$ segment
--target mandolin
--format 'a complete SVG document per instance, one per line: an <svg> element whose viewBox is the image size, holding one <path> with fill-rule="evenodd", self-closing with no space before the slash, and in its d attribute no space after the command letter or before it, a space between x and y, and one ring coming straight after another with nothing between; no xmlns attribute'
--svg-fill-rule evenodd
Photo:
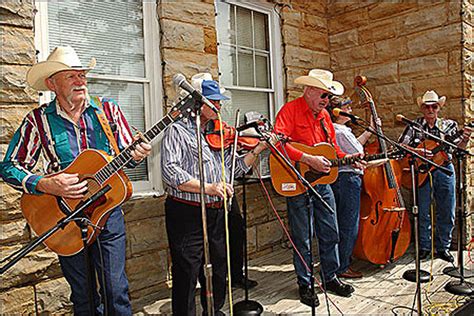
<svg viewBox="0 0 474 316"><path fill-rule="evenodd" d="M103 151L91 149L81 152L69 166L55 175L61 173L78 173L81 181L87 181L88 191L83 199L74 199L62 198L71 210L75 210L78 206L106 186L110 185L111 189L90 207L85 210L84 214L90 221L92 225L88 225L88 244L94 242L106 222L111 211L129 199L132 194L132 184L122 169L132 160L131 152L139 142L149 142L156 138L159 134L171 124L189 115L197 104L189 94L188 96L175 105L169 113L141 136L141 137L115 157L110 156ZM23 194L21 198L21 206L24 217L36 235L40 235L52 228L68 214L67 210L61 208L59 202L61 198L57 196L46 194L39 195ZM83 243L79 226L70 223L44 241L45 245L57 254L64 256L71 256L83 250Z"/></svg>
<svg viewBox="0 0 474 316"><path fill-rule="evenodd" d="M380 154L368 155L362 158L358 157L342 158L337 158L335 149L329 143L319 143L312 147L304 144L293 142L289 142L293 147L307 154L325 156L331 163L331 171L327 173L318 172L305 163L292 161L292 163L305 179L313 186L317 184L329 184L335 182L338 176L338 169L343 166L352 164L357 161L363 160L368 161L377 160L387 158L384 154ZM289 197L298 195L307 191L306 187L300 183L297 177L287 165L276 155L272 154L269 161L272 184L274 188L280 195ZM398 152L388 153L390 160L404 157Z"/></svg>

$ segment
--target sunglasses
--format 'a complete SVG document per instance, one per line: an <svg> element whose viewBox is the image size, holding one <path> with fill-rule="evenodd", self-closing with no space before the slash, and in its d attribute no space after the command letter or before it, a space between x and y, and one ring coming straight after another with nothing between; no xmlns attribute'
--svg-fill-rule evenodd
<svg viewBox="0 0 474 316"><path fill-rule="evenodd" d="M433 110L437 110L439 108L438 104L424 104L424 107L427 108L432 108Z"/></svg>
<svg viewBox="0 0 474 316"><path fill-rule="evenodd" d="M321 94L320 97L322 99L329 98L330 100L333 96L333 95L327 92L325 92Z"/></svg>

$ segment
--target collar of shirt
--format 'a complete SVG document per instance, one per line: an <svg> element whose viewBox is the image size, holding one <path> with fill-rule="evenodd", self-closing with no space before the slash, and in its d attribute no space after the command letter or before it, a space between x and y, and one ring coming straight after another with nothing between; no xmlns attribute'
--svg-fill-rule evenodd
<svg viewBox="0 0 474 316"><path fill-rule="evenodd" d="M58 103L57 98L54 98L48 105L45 110L45 113L52 113L56 112L56 114L68 120L76 126L76 122L73 122L66 112L59 106L59 101ZM95 104L88 99L84 108L83 113L90 107L92 106L93 108L98 109L98 105Z"/></svg>

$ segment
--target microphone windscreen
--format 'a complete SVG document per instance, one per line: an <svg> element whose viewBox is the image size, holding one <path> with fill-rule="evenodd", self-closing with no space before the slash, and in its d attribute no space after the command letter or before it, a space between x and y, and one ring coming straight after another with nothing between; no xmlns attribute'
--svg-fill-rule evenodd
<svg viewBox="0 0 474 316"><path fill-rule="evenodd" d="M183 74L179 73L173 76L173 81L176 85L180 86L180 84L184 81L182 80L186 80L186 79Z"/></svg>
<svg viewBox="0 0 474 316"><path fill-rule="evenodd" d="M337 117L341 116L340 115L341 109L339 108L334 108L332 111L333 115Z"/></svg>
<svg viewBox="0 0 474 316"><path fill-rule="evenodd" d="M397 116L396 114L396 120L400 122L403 122L404 117L405 118L402 114L398 114Z"/></svg>

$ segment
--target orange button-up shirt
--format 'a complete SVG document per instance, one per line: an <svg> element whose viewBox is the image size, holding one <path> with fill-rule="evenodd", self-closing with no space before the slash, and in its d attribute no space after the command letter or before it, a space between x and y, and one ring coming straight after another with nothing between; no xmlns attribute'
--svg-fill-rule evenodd
<svg viewBox="0 0 474 316"><path fill-rule="evenodd" d="M336 142L335 130L328 111L324 109L315 117L309 106L303 96L285 104L280 110L277 115L275 125L275 132L280 133L289 138L290 141L298 142L309 146L313 146L322 142L330 143L335 149L338 157L341 158L347 155L339 147ZM285 149L290 159L294 161L301 160L303 152L286 143ZM322 120L327 131L327 136L321 125Z"/></svg>

